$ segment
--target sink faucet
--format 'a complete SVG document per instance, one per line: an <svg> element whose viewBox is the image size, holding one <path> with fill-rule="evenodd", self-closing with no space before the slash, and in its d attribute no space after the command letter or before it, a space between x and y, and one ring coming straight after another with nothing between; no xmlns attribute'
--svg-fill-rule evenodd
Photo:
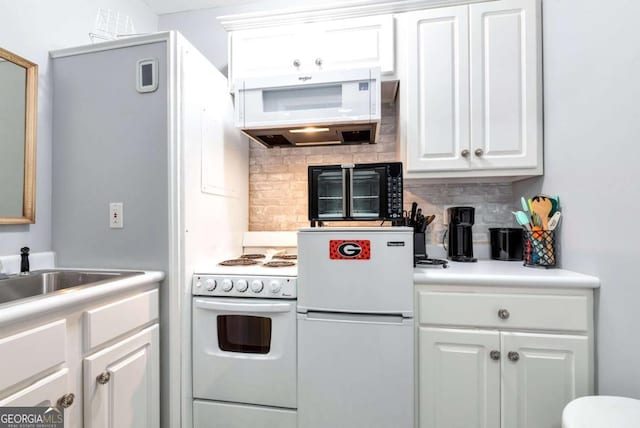
<svg viewBox="0 0 640 428"><path fill-rule="evenodd" d="M28 247L24 247L20 249L21 253L21 256L20 275L28 275L30 270L29 259L29 254L30 248Z"/></svg>

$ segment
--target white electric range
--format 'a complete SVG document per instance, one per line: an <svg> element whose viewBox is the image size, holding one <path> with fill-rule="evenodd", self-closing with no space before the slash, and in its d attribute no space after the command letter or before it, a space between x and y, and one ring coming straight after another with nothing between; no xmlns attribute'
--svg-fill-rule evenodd
<svg viewBox="0 0 640 428"><path fill-rule="evenodd" d="M294 248L277 248L276 243L260 257L244 242L245 258L237 257L229 260L238 260L230 265L218 264L204 272L194 274L192 283L193 305L192 341L193 361L194 428L210 427L214 420L216 425L232 428L255 426L267 428L295 428L297 416L296 364L297 360L296 332L297 262Z"/></svg>

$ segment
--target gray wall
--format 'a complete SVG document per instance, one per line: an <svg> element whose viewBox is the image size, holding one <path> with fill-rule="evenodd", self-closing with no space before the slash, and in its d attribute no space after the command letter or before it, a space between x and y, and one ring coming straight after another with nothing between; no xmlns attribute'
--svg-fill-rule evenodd
<svg viewBox="0 0 640 428"><path fill-rule="evenodd" d="M93 29L98 8L108 8L130 16L133 20L137 32L156 32L158 19L142 0L73 0L55 1L27 0L16 1L2 0L0 4L0 46L38 64L39 72L36 190L36 225L0 225L0 255L18 254L20 247L26 245L31 247L33 251L51 251L51 188L52 166L51 156L52 144L51 140L52 124L52 95L53 91L48 54L50 50L90 43L88 33Z"/></svg>
<svg viewBox="0 0 640 428"><path fill-rule="evenodd" d="M59 266L74 267L87 266L105 268L157 269L166 271L168 267L168 183L166 42L54 59L52 68L55 86L53 121L53 222L53 247ZM147 58L158 58L159 87L155 92L141 94L136 91L136 61ZM123 202L124 229L109 229L109 202Z"/></svg>
<svg viewBox="0 0 640 428"><path fill-rule="evenodd" d="M514 186L514 197L523 194L532 195L540 190L551 195L560 194L563 208L560 260L562 267L599 276L602 282L597 335L599 393L626 395L640 399L640 309L640 289L636 267L640 253L634 221L640 211L640 182L637 171L640 154L640 28L640 2L633 0L614 0L606 2L595 0L547 0L543 2L544 66L545 176L541 179L527 181Z"/></svg>

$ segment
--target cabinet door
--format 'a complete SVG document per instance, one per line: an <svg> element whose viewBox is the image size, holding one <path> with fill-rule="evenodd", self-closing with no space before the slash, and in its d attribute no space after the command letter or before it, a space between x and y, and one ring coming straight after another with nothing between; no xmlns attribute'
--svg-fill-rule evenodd
<svg viewBox="0 0 640 428"><path fill-rule="evenodd" d="M316 40L314 44L317 51L312 52L316 55L313 59L314 65L319 66L315 61L319 61L321 69L359 68L380 67L382 73L392 73L394 69L394 23L392 14L344 20L322 22L315 25L314 36Z"/></svg>
<svg viewBox="0 0 640 428"><path fill-rule="evenodd" d="M118 343L84 359L84 416L86 428L143 428L159 427L159 392L158 325L156 324Z"/></svg>
<svg viewBox="0 0 640 428"><path fill-rule="evenodd" d="M463 330L420 327L418 331L419 351L419 428L495 428L499 427L500 362L490 357L491 351L498 351L500 346L499 332L483 330ZM517 425L503 425L513 427Z"/></svg>
<svg viewBox="0 0 640 428"><path fill-rule="evenodd" d="M560 428L562 412L565 405L573 399L591 393L589 375L588 336L555 335L501 332L502 348L502 427L535 428Z"/></svg>
<svg viewBox="0 0 640 428"><path fill-rule="evenodd" d="M541 76L539 3L535 0L503 0L469 5L471 98L471 142L473 169L535 168L542 159Z"/></svg>
<svg viewBox="0 0 640 428"><path fill-rule="evenodd" d="M404 18L403 25L407 33L407 81L405 90L407 106L406 167L408 172L466 170L470 168L469 153L469 81L468 58L468 12L467 5L408 13Z"/></svg>
<svg viewBox="0 0 640 428"><path fill-rule="evenodd" d="M234 80L250 77L258 77L276 74L294 74L298 69L294 64L295 59L300 62L300 67L311 67L313 61L309 60L310 54L305 52L309 49L310 37L302 32L300 26L294 25L287 25L274 28L233 31L229 36L230 41L229 62L229 76L230 84L235 84Z"/></svg>

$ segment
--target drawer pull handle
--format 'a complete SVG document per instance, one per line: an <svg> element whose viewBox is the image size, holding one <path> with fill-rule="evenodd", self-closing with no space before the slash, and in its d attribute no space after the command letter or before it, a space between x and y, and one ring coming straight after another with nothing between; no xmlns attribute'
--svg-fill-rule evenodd
<svg viewBox="0 0 640 428"><path fill-rule="evenodd" d="M514 351L512 351L508 353L508 359L513 362L517 362L520 358L519 353Z"/></svg>
<svg viewBox="0 0 640 428"><path fill-rule="evenodd" d="M68 393L59 398L57 402L58 406L62 407L63 408L68 408L73 404L75 397L76 396L72 393Z"/></svg>
<svg viewBox="0 0 640 428"><path fill-rule="evenodd" d="M501 356L501 355L500 351L494 350L493 349L490 353L490 358L495 361L499 360Z"/></svg>
<svg viewBox="0 0 640 428"><path fill-rule="evenodd" d="M498 312L498 317L501 319L505 320L509 318L510 316L510 314L508 310L506 309L500 309Z"/></svg>
<svg viewBox="0 0 640 428"><path fill-rule="evenodd" d="M110 380L110 373L108 372L103 372L97 376L96 380L99 384L103 385L107 384Z"/></svg>

